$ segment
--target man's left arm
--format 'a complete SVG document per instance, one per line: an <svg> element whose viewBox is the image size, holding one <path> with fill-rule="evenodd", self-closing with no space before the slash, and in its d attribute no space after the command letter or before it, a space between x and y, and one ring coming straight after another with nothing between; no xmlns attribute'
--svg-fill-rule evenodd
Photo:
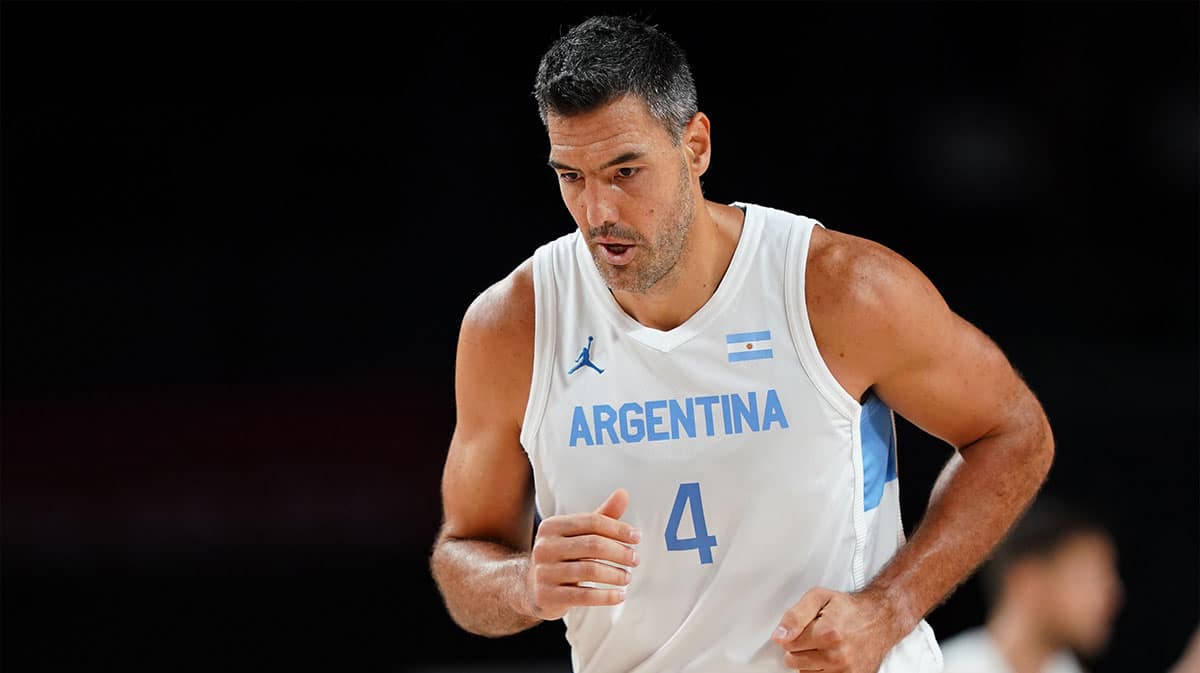
<svg viewBox="0 0 1200 673"><path fill-rule="evenodd" d="M863 239L848 238L852 254L844 255L825 296L840 299L830 311L832 334L855 335L836 344L837 366L859 375L890 408L920 428L954 446L961 455L960 465L939 484L918 527L910 539L864 589L851 595L818 588L809 591L783 618L774 638L785 649L788 666L860 673L874 673L888 650L917 626L918 622L966 579L987 557L1032 500L1048 473L1054 454L1052 432L1041 405L996 344L981 331L952 311L925 275L898 254ZM809 281L823 283L819 273Z"/></svg>

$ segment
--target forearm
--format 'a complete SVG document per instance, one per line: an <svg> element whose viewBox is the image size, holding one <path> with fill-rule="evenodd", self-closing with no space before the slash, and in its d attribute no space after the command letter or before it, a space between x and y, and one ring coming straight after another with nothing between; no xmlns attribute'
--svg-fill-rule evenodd
<svg viewBox="0 0 1200 673"><path fill-rule="evenodd" d="M529 561L529 554L498 543L479 540L444 538L436 545L431 561L433 575L451 616L458 625L469 632L491 637L505 636L527 629L539 623L540 619L532 616L525 585Z"/></svg>
<svg viewBox="0 0 1200 673"><path fill-rule="evenodd" d="M1040 413L1037 422L1026 425L1021 430L987 437L961 449L961 460L953 473L940 480L922 521L910 540L870 583L864 592L879 594L894 611L893 618L897 639L910 632L925 615L940 603L984 561L1031 501L1045 479L1053 456L1053 441L1048 427Z"/></svg>

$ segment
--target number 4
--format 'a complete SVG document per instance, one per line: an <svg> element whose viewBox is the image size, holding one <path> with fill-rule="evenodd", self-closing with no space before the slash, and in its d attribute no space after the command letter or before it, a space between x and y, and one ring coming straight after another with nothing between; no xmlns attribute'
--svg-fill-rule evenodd
<svg viewBox="0 0 1200 673"><path fill-rule="evenodd" d="M667 550L674 551L698 550L701 564L713 564L711 547L717 546L716 537L708 534L705 521L699 482L680 483L667 525L665 535ZM694 533L694 537L680 540L677 536L684 508L690 501Z"/></svg>

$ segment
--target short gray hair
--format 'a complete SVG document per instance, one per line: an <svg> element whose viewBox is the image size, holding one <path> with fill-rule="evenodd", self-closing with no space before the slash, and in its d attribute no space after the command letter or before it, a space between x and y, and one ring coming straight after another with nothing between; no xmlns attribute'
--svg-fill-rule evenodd
<svg viewBox="0 0 1200 673"><path fill-rule="evenodd" d="M695 84L684 52L674 40L653 26L629 17L599 16L587 19L556 40L543 56L538 67L534 91L543 125L550 113L566 116L589 112L628 94L636 95L646 103L651 115L665 126L676 144L680 142L684 128L698 110Z"/></svg>

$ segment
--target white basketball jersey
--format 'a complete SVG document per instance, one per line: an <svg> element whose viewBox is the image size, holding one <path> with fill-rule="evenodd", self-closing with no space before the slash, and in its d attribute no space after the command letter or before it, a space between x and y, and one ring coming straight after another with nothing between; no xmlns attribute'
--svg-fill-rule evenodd
<svg viewBox="0 0 1200 673"><path fill-rule="evenodd" d="M611 295L578 231L539 247L533 261L536 310L533 380L520 438L533 468L538 513L542 517L595 510L618 486L631 494L623 519L643 531L626 599L620 606L572 608L564 617L575 673L785 673L784 652L771 638L783 614L815 586L847 592L862 589L904 541L896 476L895 432L892 412L875 396L861 405L840 386L818 353L805 305L805 269L813 219L753 204L734 203L746 211L745 224L727 272L712 297L686 322L667 332L643 326L625 313ZM935 673L941 670L941 655L931 627L924 621L885 658L881 673Z"/></svg>

